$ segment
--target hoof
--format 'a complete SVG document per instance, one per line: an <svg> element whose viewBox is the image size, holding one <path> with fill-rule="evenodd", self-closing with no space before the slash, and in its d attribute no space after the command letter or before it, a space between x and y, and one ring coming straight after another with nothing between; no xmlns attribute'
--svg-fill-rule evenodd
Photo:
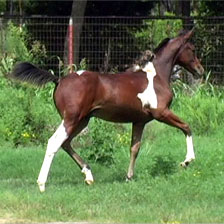
<svg viewBox="0 0 224 224"><path fill-rule="evenodd" d="M41 193L45 192L45 184L38 182L37 182L39 189Z"/></svg>
<svg viewBox="0 0 224 224"><path fill-rule="evenodd" d="M129 182L133 180L132 177L129 177L127 175L125 181L128 182Z"/></svg>
<svg viewBox="0 0 224 224"><path fill-rule="evenodd" d="M181 167L186 168L189 164L190 163L182 162L180 164Z"/></svg>
<svg viewBox="0 0 224 224"><path fill-rule="evenodd" d="M86 167L85 166L82 170L82 172L85 176L86 178L85 179L85 183L89 185L93 184L94 180L90 169Z"/></svg>
<svg viewBox="0 0 224 224"><path fill-rule="evenodd" d="M95 182L92 180L85 180L85 182L87 185L91 185Z"/></svg>
<svg viewBox="0 0 224 224"><path fill-rule="evenodd" d="M185 161L180 163L180 166L185 168L188 167L191 162L195 160L193 158L189 160L185 160Z"/></svg>

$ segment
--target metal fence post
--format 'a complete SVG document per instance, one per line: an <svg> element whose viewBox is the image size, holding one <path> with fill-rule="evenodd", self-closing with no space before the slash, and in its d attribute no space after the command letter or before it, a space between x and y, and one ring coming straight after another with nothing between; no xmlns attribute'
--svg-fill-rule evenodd
<svg viewBox="0 0 224 224"><path fill-rule="evenodd" d="M73 21L72 17L70 17L69 24L69 32L68 39L69 37L68 42L68 58L69 72L72 73L73 71L74 55L73 44L74 32Z"/></svg>

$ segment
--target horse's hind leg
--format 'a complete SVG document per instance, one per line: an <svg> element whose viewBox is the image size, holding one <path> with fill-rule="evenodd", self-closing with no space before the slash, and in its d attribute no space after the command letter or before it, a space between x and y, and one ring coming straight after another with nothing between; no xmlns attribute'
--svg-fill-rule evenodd
<svg viewBox="0 0 224 224"><path fill-rule="evenodd" d="M69 155L78 165L82 171L85 175L85 182L90 185L94 182L94 181L91 170L88 164L84 162L82 158L73 150L70 144L70 140L67 140L62 146L63 148Z"/></svg>
<svg viewBox="0 0 224 224"><path fill-rule="evenodd" d="M64 125L64 121L63 120L61 124L51 138L48 141L47 149L45 155L43 163L39 174L37 182L40 190L42 192L46 191L45 190L45 184L47 180L47 179L51 164L55 155L64 141L68 138L68 133L67 135L66 129Z"/></svg>
<svg viewBox="0 0 224 224"><path fill-rule="evenodd" d="M143 131L145 124L133 124L132 129L132 137L130 153L130 162L128 171L127 176L127 180L129 180L133 177L134 173L134 169L135 163L140 147L141 139Z"/></svg>
<svg viewBox="0 0 224 224"><path fill-rule="evenodd" d="M85 182L90 185L91 184L92 184L94 180L92 175L91 170L88 164L85 162L83 160L72 148L70 143L73 138L77 135L87 126L89 119L85 119L81 121L77 127L74 133L63 143L62 147L69 155L77 164L85 175Z"/></svg>

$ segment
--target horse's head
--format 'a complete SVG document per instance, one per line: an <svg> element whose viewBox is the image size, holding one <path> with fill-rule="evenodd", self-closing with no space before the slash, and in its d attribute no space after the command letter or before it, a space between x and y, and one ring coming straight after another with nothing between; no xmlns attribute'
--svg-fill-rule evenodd
<svg viewBox="0 0 224 224"><path fill-rule="evenodd" d="M195 46L191 43L189 41L193 33L193 30L192 30L190 31L189 31L184 34L183 34L178 37L182 43L180 48L176 56L176 59L175 64L177 64L183 67L193 74L201 75L204 73L204 69L196 55L195 50Z"/></svg>
<svg viewBox="0 0 224 224"><path fill-rule="evenodd" d="M170 76L174 65L179 65L183 67L189 71L190 72L194 74L202 75L204 71L204 69L201 64L195 53L195 48L193 44L189 42L190 39L193 34L193 30L190 31L184 31L180 33L177 37L172 39L168 38L164 39L158 46L154 51L155 55L154 63L157 67L157 71L159 70L161 71L159 72L164 74L164 71Z"/></svg>

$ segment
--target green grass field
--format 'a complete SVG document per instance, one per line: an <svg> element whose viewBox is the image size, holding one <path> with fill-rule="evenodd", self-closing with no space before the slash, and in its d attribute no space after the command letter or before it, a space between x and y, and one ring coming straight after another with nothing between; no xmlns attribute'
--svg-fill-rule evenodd
<svg viewBox="0 0 224 224"><path fill-rule="evenodd" d="M101 223L224 223L224 155L223 150L224 128L217 129L211 136L194 136L194 140L196 155L196 160L186 169L180 167L179 163L184 160L186 149L185 137L180 131L154 121L145 130L142 147L137 161L135 177L133 181L126 183L125 177L129 161L129 147L115 150L115 164L108 167L89 162L96 182L90 186L84 185L84 178L77 166L62 150L56 156L52 166L45 193L40 193L37 186L36 181L42 162L45 151L44 147L15 148L6 144L0 145L0 219L7 223L58 221L85 221Z"/></svg>

